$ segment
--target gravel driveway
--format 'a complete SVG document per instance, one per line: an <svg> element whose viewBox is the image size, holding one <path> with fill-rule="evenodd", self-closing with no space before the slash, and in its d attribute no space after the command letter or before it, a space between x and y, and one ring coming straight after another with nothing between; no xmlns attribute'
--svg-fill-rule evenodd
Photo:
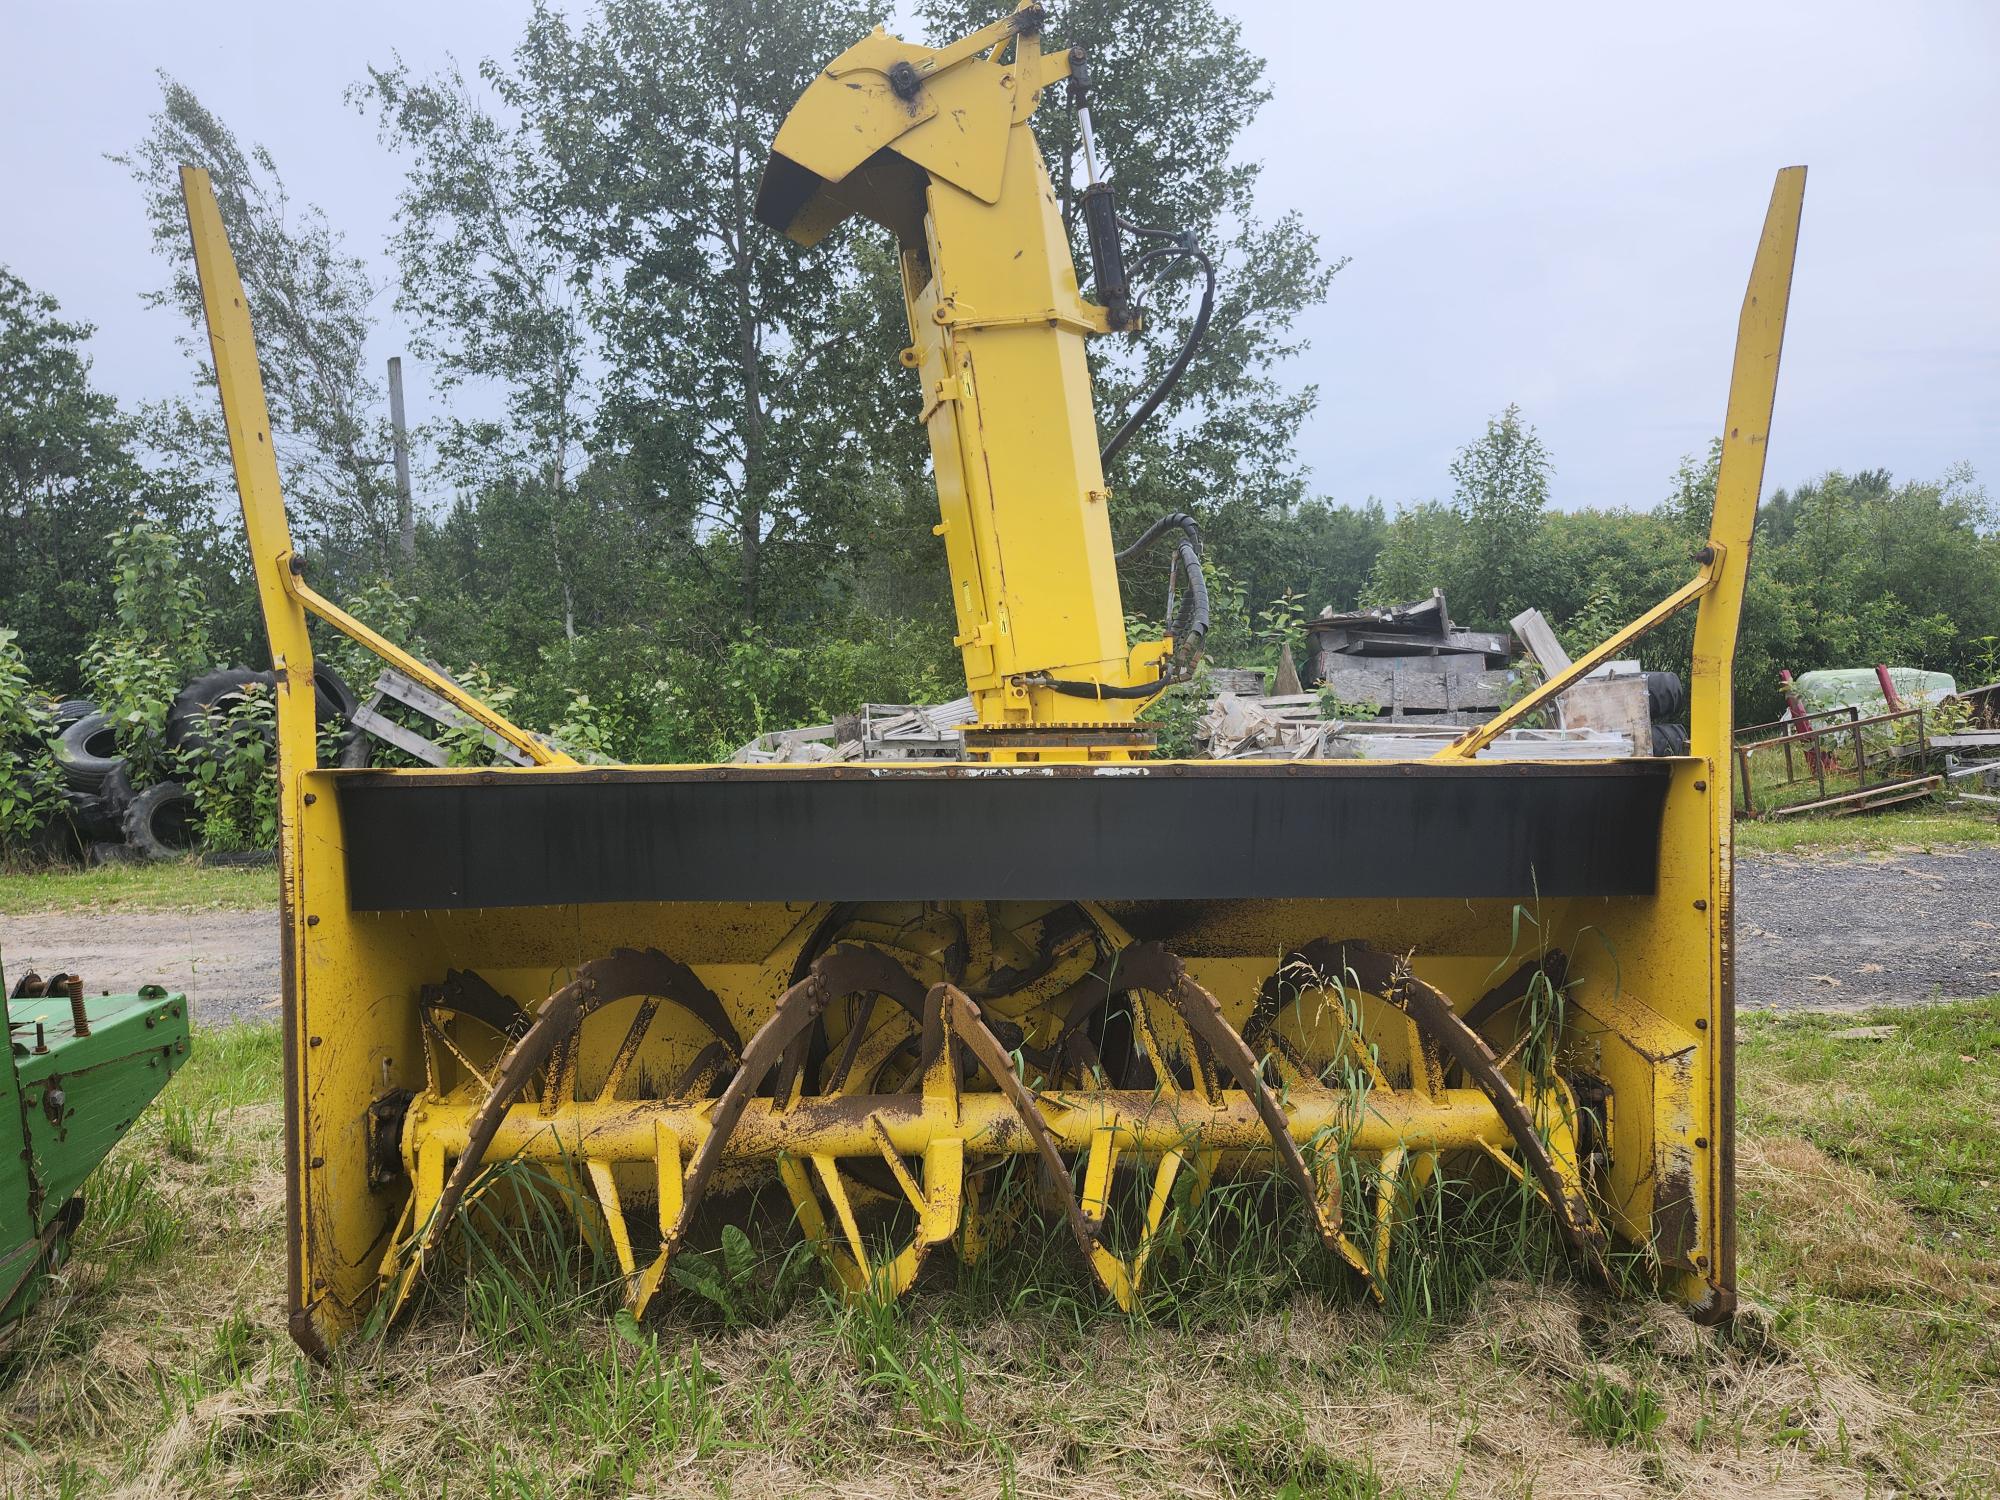
<svg viewBox="0 0 2000 1500"><path fill-rule="evenodd" d="M1855 1008L2000 993L2000 846L1968 845L1937 852L1838 857L1761 856L1740 858L1737 869L1737 1002L1740 1009Z"/></svg>
<svg viewBox="0 0 2000 1500"><path fill-rule="evenodd" d="M209 1027L240 1021L277 1021L280 1015L279 926L276 911L125 912L113 909L0 916L0 954L4 954L9 983L32 968L45 975L59 971L79 973L91 991L128 992L153 981L189 994L191 1015L198 1025Z"/></svg>
<svg viewBox="0 0 2000 1500"><path fill-rule="evenodd" d="M1947 852L1844 857L1746 856L1738 864L1738 1005L1744 1009L1855 1008L2000 992L2000 848L1974 845ZM278 1020L279 936L275 913L218 911L135 913L112 911L0 915L0 946L9 972L75 970L96 990L128 991L151 980L188 991L200 1025Z"/></svg>

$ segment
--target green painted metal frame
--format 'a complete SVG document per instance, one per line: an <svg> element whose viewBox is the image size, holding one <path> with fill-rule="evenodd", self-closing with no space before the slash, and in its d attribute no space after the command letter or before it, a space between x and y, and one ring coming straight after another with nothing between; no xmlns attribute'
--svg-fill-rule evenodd
<svg viewBox="0 0 2000 1500"><path fill-rule="evenodd" d="M48 1271L61 1263L82 1213L82 1190L87 1180L191 1055L186 995L148 985L136 994L87 996L81 1003L82 1025L67 993L7 1001L10 1041L5 1069L0 1069L0 1326L17 1320L38 1301Z"/></svg>

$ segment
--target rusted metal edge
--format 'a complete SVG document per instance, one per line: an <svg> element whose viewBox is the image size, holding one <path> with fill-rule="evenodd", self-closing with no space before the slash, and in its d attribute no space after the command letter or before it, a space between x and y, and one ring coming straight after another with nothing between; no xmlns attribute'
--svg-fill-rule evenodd
<svg viewBox="0 0 2000 1500"><path fill-rule="evenodd" d="M506 1037L510 1042L519 1040L532 1025L533 1017L516 999L500 992L477 973L469 970L448 969L441 984L424 988L420 1000L426 1010L442 1010L469 1017Z"/></svg>
<svg viewBox="0 0 2000 1500"><path fill-rule="evenodd" d="M485 1162L486 1153L507 1112L528 1085L534 1074L570 1044L584 1018L600 1008L635 995L656 996L675 1004L705 1024L731 1052L740 1051L736 1032L716 996L688 969L656 950L618 949L608 957L580 965L573 980L544 999L529 1027L503 1053L493 1084L473 1120L464 1152L460 1155L427 1224L418 1227L418 1238L406 1274L418 1275L425 1260L434 1253Z"/></svg>
<svg viewBox="0 0 2000 1500"><path fill-rule="evenodd" d="M886 997L918 1022L921 1031L926 1022L924 987L888 953L862 943L836 943L814 961L808 972L817 972L839 987L828 996L827 1003L858 993ZM814 1033L809 1026L790 1038L780 1057L773 1095L787 1100L808 1061ZM931 1040L926 1033L925 1065L932 1059Z"/></svg>
<svg viewBox="0 0 2000 1500"><path fill-rule="evenodd" d="M951 1010L957 1032L976 1060L984 1067L1021 1120L1062 1199L1066 1218L1087 1264L1099 1243L1096 1224L1084 1215L1074 1181L1033 1098L1015 1072L1011 1059L988 1027L977 1005L954 985L938 985L930 992Z"/></svg>
<svg viewBox="0 0 2000 1500"><path fill-rule="evenodd" d="M422 1226L411 1266L416 1269L435 1250L470 1185L483 1166L486 1151L505 1114L539 1068L552 1057L574 1031L596 997L596 980L588 973L580 970L578 978L554 992L542 1003L530 1028L504 1054L493 1086L472 1122L466 1151L459 1157L427 1224Z"/></svg>
<svg viewBox="0 0 2000 1500"><path fill-rule="evenodd" d="M1568 956L1556 948L1525 962L1511 976L1489 991L1464 1011L1463 1020L1466 1026L1476 1031L1499 1012L1527 996L1537 975L1546 975L1553 988L1559 993L1567 982Z"/></svg>
<svg viewBox="0 0 2000 1500"><path fill-rule="evenodd" d="M748 1101L831 1001L856 993L890 993L878 986L891 985L900 991L913 982L902 968L880 950L842 944L815 961L806 977L790 987L775 1004L770 1016L743 1048L738 1068L714 1108L711 1131L691 1160L684 1175L681 1210L665 1236L669 1250L684 1239Z"/></svg>

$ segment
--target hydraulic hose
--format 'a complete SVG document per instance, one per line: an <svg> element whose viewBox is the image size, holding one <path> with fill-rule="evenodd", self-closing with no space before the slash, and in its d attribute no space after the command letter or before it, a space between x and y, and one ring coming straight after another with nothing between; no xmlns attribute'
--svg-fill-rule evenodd
<svg viewBox="0 0 2000 1500"><path fill-rule="evenodd" d="M1158 268L1193 260L1206 277L1201 302L1184 343L1159 379L1103 447L1100 461L1107 466L1178 385L1213 315L1217 278L1213 262L1198 245L1191 230L1173 231L1134 224L1117 213L1115 189L1101 177L1089 106L1091 81L1088 55L1082 47L1071 48L1070 99L1077 112L1089 183L1081 199L1093 269L1093 290L1106 307L1108 323L1115 329L1130 328L1138 319L1132 300L1132 284ZM1184 512L1158 518L1133 544L1114 556L1120 564L1141 554L1168 533L1178 533L1169 567L1167 605L1175 651L1161 662L1159 676L1153 683L1124 685L1056 678L1044 673L1027 674L1021 681L1072 696L1125 699L1150 698L1166 687L1191 677L1210 623L1210 601L1200 558L1199 525ZM1128 265L1125 261L1120 231L1153 244ZM1174 577L1177 568L1185 571L1187 586L1176 611Z"/></svg>
<svg viewBox="0 0 2000 1500"><path fill-rule="evenodd" d="M1205 334L1213 314L1217 280L1213 262L1194 241L1191 232L1176 233L1134 225L1121 219L1120 226L1141 238L1163 239L1171 242L1143 253L1124 272L1128 285L1157 264L1191 260L1199 265L1206 277L1202 299L1188 336L1170 365L1139 406L1131 412L1102 448L1101 461L1107 466L1175 388L1191 362L1192 356Z"/></svg>
<svg viewBox="0 0 2000 1500"><path fill-rule="evenodd" d="M1116 554L1114 560L1120 564L1141 554L1169 532L1176 532L1175 561L1186 575L1187 585L1178 612L1173 611L1171 585L1174 562L1170 562L1169 612L1177 614L1172 624L1175 645L1173 681L1183 680L1190 675L1211 622L1210 601L1200 557L1201 533L1195 518L1184 513L1173 513L1156 520L1131 546Z"/></svg>
<svg viewBox="0 0 2000 1500"><path fill-rule="evenodd" d="M1115 188L1101 175L1090 107L1092 80L1089 53L1080 45L1070 49L1069 100L1076 113L1089 183L1080 197L1093 270L1093 291L1106 307L1108 326L1118 331L1135 325L1138 315L1132 299L1132 285L1154 266L1188 260L1198 262L1205 276L1204 294L1186 341L1151 391L1102 448L1101 462L1107 466L1178 384L1208 327L1213 312L1217 278L1213 263L1197 243L1192 230L1175 231L1136 224L1118 215ZM1156 244L1127 266L1119 232Z"/></svg>
<svg viewBox="0 0 2000 1500"><path fill-rule="evenodd" d="M1176 680L1165 675L1152 683L1127 685L1107 684L1091 681L1060 679L1038 674L1029 674L1023 680L1026 686L1043 687L1064 695L1097 699L1130 699L1151 698Z"/></svg>

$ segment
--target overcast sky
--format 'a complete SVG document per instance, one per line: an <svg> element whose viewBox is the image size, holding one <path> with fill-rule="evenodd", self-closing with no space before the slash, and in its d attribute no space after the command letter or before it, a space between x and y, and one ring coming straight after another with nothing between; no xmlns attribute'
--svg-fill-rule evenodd
<svg viewBox="0 0 2000 1500"><path fill-rule="evenodd" d="M1342 501L1406 501L1445 493L1451 454L1509 401L1518 402L1554 452L1558 503L1651 505L1681 456L1702 447L1721 422L1735 318L1775 169L1802 161L1812 168L1767 482L1790 485L1828 468L1886 467L1904 477L1932 476L1965 459L2000 491L2000 3L1682 3L1645 6L1317 4L1223 0L1269 65L1274 98L1244 144L1265 162L1264 210L1298 209L1329 254L1353 257L1308 325L1313 346L1291 374L1322 393L1301 442L1319 490ZM38 6L6 0L0 26L0 154L11 180L0 215L0 261L99 329L93 347L99 384L133 402L183 387L171 317L142 309L138 294L159 283L135 186L103 154L132 146L157 100L156 68L185 81L245 139L271 148L295 197L317 202L379 266L394 207L396 171L341 91L395 48L418 70L510 50L527 7L507 0L345 0L338 5L103 1ZM380 354L396 353L399 336L385 295ZM426 410L423 371L410 370L413 405Z"/></svg>

